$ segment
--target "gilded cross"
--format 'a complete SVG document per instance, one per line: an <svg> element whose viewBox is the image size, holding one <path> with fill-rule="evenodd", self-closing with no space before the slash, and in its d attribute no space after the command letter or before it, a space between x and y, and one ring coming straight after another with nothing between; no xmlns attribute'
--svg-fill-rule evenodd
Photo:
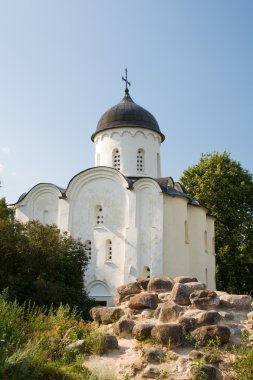
<svg viewBox="0 0 253 380"><path fill-rule="evenodd" d="M131 86L131 84L127 79L127 73L128 71L126 67L125 72L125 77L122 76L122 80L126 82L126 85L125 92L128 93L128 86Z"/></svg>

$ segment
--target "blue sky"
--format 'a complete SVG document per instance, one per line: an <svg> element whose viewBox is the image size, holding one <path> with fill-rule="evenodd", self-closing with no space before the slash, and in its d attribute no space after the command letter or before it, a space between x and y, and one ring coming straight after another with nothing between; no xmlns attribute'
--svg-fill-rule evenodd
<svg viewBox="0 0 253 380"><path fill-rule="evenodd" d="M131 84L130 93L135 102L147 109L155 116L166 139L161 148L162 174L178 180L184 169L198 162L201 153L229 151L234 159L241 162L243 167L253 173L253 0L127 0L0 0L0 180L2 184L0 197L5 197L9 203L15 202L21 193L25 192L38 183L48 181L64 188L76 173L94 165L94 148L90 138L102 113L120 101L124 94L124 84L121 79L127 65Z"/></svg>

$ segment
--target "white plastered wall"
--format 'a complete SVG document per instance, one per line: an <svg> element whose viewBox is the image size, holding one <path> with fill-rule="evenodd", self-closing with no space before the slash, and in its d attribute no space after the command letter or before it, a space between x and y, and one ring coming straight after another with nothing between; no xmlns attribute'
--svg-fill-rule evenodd
<svg viewBox="0 0 253 380"><path fill-rule="evenodd" d="M95 146L95 166L104 166L113 167L113 152L117 149L120 155L120 172L127 176L147 176L155 178L160 177L160 150L161 138L159 134L152 131L139 128L112 128L114 129L104 131L97 134L94 140ZM143 172L137 172L137 153L139 149L142 149L144 153L143 164Z"/></svg>
<svg viewBox="0 0 253 380"><path fill-rule="evenodd" d="M92 249L92 255L85 278L87 287L96 280L107 285L110 290L111 294L115 294L116 289L119 285L124 283L125 245L125 229L128 224L128 198L126 194L127 190L128 184L120 173L110 168L98 167L81 173L71 182L66 192L70 206L69 213L69 224L68 229L73 237L91 241ZM110 240L112 244L112 260L106 260L106 240ZM103 225L97 225L96 212L97 206L101 206L103 217Z"/></svg>
<svg viewBox="0 0 253 380"><path fill-rule="evenodd" d="M180 197L173 197L165 194L163 195L164 201L164 220L163 229L164 227L163 236L163 256L164 266L163 273L172 277L183 275L190 275L189 254L189 247L188 243L185 239L185 221L187 221L187 210L188 200Z"/></svg>
<svg viewBox="0 0 253 380"><path fill-rule="evenodd" d="M59 198L61 194L59 190L55 185L49 184L39 184L32 188L22 201L18 203L15 207L16 211L16 218L20 221L25 223L30 220L37 220L45 224L54 224L58 225Z"/></svg>

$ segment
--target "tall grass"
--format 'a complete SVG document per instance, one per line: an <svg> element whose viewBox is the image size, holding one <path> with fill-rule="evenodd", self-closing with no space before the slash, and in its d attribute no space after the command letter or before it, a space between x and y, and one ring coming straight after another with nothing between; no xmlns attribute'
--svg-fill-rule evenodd
<svg viewBox="0 0 253 380"><path fill-rule="evenodd" d="M61 306L55 310L53 309L48 310L29 304L20 305L16 302L12 302L8 301L7 292L3 292L0 296L0 379L7 380L79 380L99 379L96 374L91 374L89 370L82 366L83 357L78 350L67 351L65 348L68 344L80 339L84 339L83 352L90 353L98 351L102 348L97 343L98 332L94 323L85 323L75 311L71 311L68 306Z"/></svg>

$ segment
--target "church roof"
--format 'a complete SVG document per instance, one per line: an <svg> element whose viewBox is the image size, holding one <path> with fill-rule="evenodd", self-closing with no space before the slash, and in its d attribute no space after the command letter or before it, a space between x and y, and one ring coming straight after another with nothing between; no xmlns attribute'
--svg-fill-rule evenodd
<svg viewBox="0 0 253 380"><path fill-rule="evenodd" d="M128 88L125 88L125 95L121 101L113 107L106 111L101 117L98 123L97 128L95 132L91 137L93 142L96 134L102 131L114 128L130 127L131 128L142 128L150 130L157 132L161 136L161 140L164 141L165 137L161 132L157 121L153 115L148 111L134 102L130 96Z"/></svg>

